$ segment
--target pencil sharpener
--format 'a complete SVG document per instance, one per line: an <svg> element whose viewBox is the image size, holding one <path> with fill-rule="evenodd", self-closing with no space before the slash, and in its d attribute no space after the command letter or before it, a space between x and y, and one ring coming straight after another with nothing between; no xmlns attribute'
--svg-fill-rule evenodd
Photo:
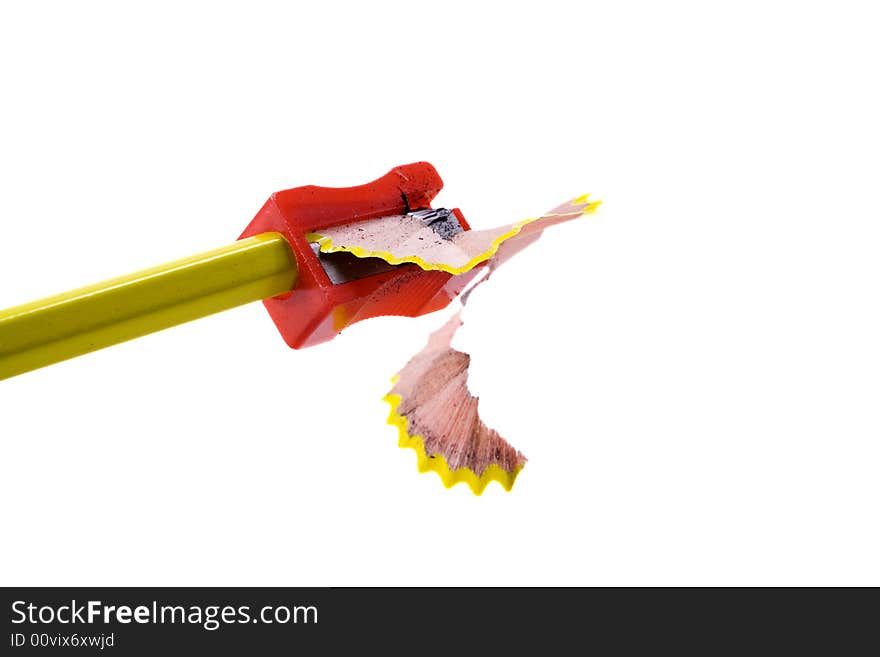
<svg viewBox="0 0 880 657"><path fill-rule="evenodd" d="M452 219L456 230L470 230L469 225L459 210L433 210L430 203L444 185L435 168L425 161L397 167L371 183L347 188L330 188L310 185L277 192L270 197L238 239L272 231L280 233L287 239L296 258L299 272L293 291L262 301L288 345L294 348L306 347L330 340L352 323L372 317L390 315L414 317L441 309L449 304L477 274L479 267L457 277L443 271L426 271L414 264L391 265L378 258L359 258L347 252L323 253L305 237L322 229L386 216L410 214L430 219L439 215Z"/></svg>

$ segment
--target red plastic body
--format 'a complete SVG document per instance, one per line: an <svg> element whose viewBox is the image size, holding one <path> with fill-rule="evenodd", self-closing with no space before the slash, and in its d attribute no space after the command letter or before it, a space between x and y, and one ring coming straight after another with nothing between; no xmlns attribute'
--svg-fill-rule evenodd
<svg viewBox="0 0 880 657"><path fill-rule="evenodd" d="M478 267L458 277L441 271L426 271L413 264L398 265L389 271L335 285L331 282L305 237L307 233L337 225L427 208L443 185L437 171L427 161L398 166L374 182L347 188L305 186L278 192L272 195L238 239L270 231L280 232L289 241L300 269L294 291L264 301L266 308L288 345L297 349L330 340L351 323L380 315L418 316L446 307L477 273ZM457 209L456 215L465 231L470 227Z"/></svg>

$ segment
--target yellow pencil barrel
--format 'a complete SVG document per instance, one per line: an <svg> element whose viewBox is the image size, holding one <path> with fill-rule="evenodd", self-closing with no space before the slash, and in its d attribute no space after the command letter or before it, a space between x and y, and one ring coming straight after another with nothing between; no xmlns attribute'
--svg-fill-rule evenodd
<svg viewBox="0 0 880 657"><path fill-rule="evenodd" d="M296 260L286 240L278 233L263 233L214 250L120 277L0 311L0 380L240 305L285 293L295 286L297 275Z"/></svg>

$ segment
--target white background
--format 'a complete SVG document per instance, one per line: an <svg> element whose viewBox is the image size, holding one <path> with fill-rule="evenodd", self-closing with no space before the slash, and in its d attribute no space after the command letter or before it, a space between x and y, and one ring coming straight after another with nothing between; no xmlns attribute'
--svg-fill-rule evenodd
<svg viewBox="0 0 880 657"><path fill-rule="evenodd" d="M327 345L301 351L288 350L258 303L0 383L0 583L9 585L720 584L880 584L880 415L878 151L877 21L868 2L568 3L545 1L522 3L142 3L2 3L0 22L0 308L233 241L272 191L310 183L341 186L367 182L400 163L428 159L446 180L439 204L460 207L477 228L535 215L583 191L605 201L598 216L554 229L473 296L460 338L473 355L473 389L482 397L483 416L531 459L510 494L494 484L478 499L462 486L446 491L435 474L418 475L412 451L398 449L381 399L392 376L444 317L366 321Z"/></svg>

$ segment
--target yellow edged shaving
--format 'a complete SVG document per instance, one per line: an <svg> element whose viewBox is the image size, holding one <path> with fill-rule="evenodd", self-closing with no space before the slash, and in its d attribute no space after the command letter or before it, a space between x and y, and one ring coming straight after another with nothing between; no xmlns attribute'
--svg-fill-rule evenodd
<svg viewBox="0 0 880 657"><path fill-rule="evenodd" d="M418 471L423 472L433 471L437 473L446 488L462 482L467 483L474 494L479 496L490 482L497 481L506 491L510 491L523 465L518 465L510 472L496 464L491 464L479 475L468 467L452 470L444 456L440 454L427 455L423 436L409 434L409 419L397 411L403 399L399 394L389 393L382 399L390 405L390 412L387 421L389 425L397 427L399 436L398 445L402 448L411 448L416 452ZM331 237L317 233L307 233L306 238L311 242L318 243L321 253L347 252L361 258L377 257L392 265L413 263L425 270L439 270L455 275L464 274L475 266L492 258L504 242L520 233L524 226L543 218L575 216L593 214L602 201L589 202L589 194L584 194L555 209L564 209L567 205L577 209L566 212L548 212L541 217L527 219L512 225L508 231L492 240L488 248L460 268L442 263L430 263L418 256L399 257L387 251L371 250L356 246L339 246L334 244ZM399 373L392 378L392 384L396 384L399 378Z"/></svg>
<svg viewBox="0 0 880 657"><path fill-rule="evenodd" d="M399 436L399 447L404 448L410 447L416 452L419 472L433 471L439 475L445 487L449 488L458 483L463 482L467 483L475 495L481 495L487 485L492 481L498 481L505 490L510 491L516 478L523 466L517 466L513 472L509 472L497 465L493 464L487 467L481 475L477 475L474 471L467 467L451 470L445 458L441 455L426 455L423 437L416 435L410 435L408 431L408 419L396 412L402 400L399 394L388 394L382 399L390 405L390 412L387 423L398 428Z"/></svg>
<svg viewBox="0 0 880 657"><path fill-rule="evenodd" d="M387 251L366 249L356 246L340 246L334 245L331 238L317 233L308 233L305 238L310 242L318 243L321 253L347 252L361 258L377 257L392 265L412 263L427 271L436 270L443 271L455 275L459 275L467 272L477 265L489 259L495 254L502 243L520 232L523 226L537 220L532 218L524 220L513 225L511 230L494 239L487 250L471 259L468 263L460 267L456 267L441 263L430 263L418 256L410 256L398 257Z"/></svg>
<svg viewBox="0 0 880 657"><path fill-rule="evenodd" d="M430 263L418 256L410 256L398 257L387 251L366 249L356 246L334 245L331 237L314 232L306 234L306 239L312 243L318 243L321 253L348 252L360 258L374 257L379 258L392 265L408 263L416 264L421 268L428 271L435 270L443 271L455 275L465 274L479 264L488 260L493 257L502 243L518 234L524 226L538 220L539 218L529 218L513 224L511 230L499 236L492 241L487 250L477 255L464 265L459 268L442 263ZM547 217L564 216L570 214L586 215L594 213L602 201L588 202L589 194L584 194L574 199L571 205L585 205L578 212L558 213L547 213L540 218Z"/></svg>

